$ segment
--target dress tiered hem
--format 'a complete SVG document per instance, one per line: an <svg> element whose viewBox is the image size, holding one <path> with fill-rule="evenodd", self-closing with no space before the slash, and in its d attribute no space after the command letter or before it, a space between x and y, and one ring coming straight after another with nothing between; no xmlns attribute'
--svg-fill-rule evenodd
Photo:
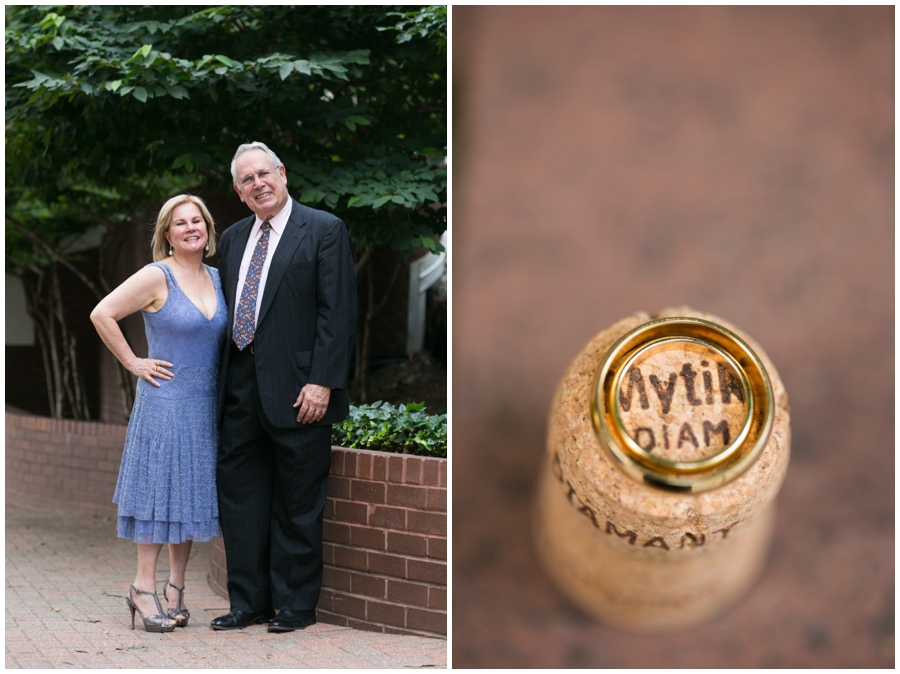
<svg viewBox="0 0 900 674"><path fill-rule="evenodd" d="M117 522L117 533L119 538L126 538L140 544L178 544L190 540L200 542L207 541L222 536L218 519L198 522L176 522L141 520L130 516L119 516Z"/></svg>

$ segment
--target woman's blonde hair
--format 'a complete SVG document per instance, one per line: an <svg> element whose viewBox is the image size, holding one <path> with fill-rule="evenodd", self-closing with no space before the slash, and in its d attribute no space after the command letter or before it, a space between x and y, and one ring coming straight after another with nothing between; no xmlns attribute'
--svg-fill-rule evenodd
<svg viewBox="0 0 900 674"><path fill-rule="evenodd" d="M192 195L182 194L171 198L164 204L159 212L151 244L153 261L156 262L167 259L169 244L164 235L171 225L173 212L176 207L187 202L191 202L198 206L205 221L207 231L209 248L206 253L206 257L214 255L216 251L216 236L213 219L203 199Z"/></svg>

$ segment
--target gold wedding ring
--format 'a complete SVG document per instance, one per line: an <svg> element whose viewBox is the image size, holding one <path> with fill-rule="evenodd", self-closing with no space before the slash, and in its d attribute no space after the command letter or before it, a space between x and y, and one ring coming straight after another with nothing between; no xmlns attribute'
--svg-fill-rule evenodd
<svg viewBox="0 0 900 674"><path fill-rule="evenodd" d="M774 421L774 402L771 384L761 360L743 340L722 326L697 318L665 318L642 325L621 337L603 357L592 388L591 415L600 445L618 467L634 479L654 487L681 492L696 493L716 488L738 477L752 465L767 444Z"/></svg>

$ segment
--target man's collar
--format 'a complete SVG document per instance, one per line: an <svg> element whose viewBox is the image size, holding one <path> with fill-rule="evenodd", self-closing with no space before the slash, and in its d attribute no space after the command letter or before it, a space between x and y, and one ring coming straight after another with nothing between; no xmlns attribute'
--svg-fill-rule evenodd
<svg viewBox="0 0 900 674"><path fill-rule="evenodd" d="M292 205L293 199L289 196L285 205L274 217L269 220L271 226L278 236L282 236L292 211ZM256 215L251 231L251 235L259 231L263 221Z"/></svg>

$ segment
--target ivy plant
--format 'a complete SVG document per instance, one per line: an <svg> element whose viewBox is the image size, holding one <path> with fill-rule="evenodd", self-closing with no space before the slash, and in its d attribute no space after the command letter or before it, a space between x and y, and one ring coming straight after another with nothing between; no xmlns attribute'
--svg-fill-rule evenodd
<svg viewBox="0 0 900 674"><path fill-rule="evenodd" d="M397 406L379 401L368 405L351 406L349 416L342 422L333 426L332 442L338 446L447 458L447 414L430 415L426 413L424 402Z"/></svg>

